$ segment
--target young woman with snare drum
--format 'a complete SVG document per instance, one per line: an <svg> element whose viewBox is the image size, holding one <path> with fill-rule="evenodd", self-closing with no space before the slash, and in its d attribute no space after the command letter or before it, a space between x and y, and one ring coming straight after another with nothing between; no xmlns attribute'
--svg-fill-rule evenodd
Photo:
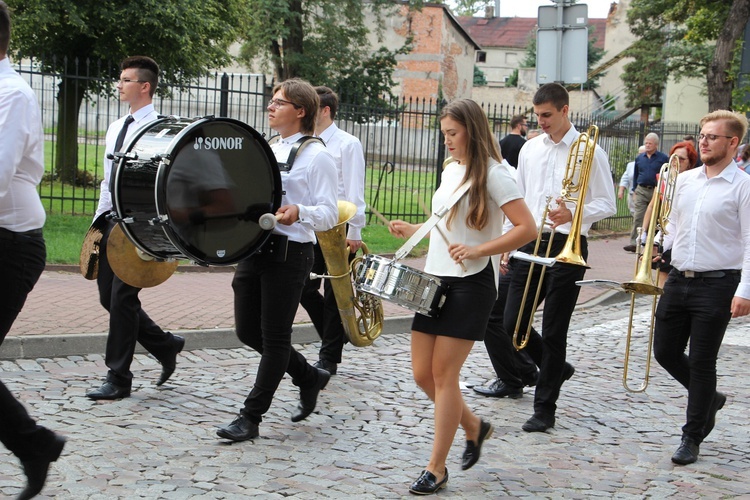
<svg viewBox="0 0 750 500"><path fill-rule="evenodd" d="M435 227L439 234L431 238L424 271L439 277L450 286L445 301L436 318L416 314L412 324L411 349L413 374L416 382L434 403L434 438L430 460L418 479L411 485L409 492L416 494L431 494L446 486L448 479L446 459L459 424L465 430L467 443L462 459L462 470L469 469L478 461L483 443L493 432L493 426L473 414L463 400L459 385L460 370L475 342L483 340L488 318L496 298L500 254L520 247L536 238L536 225L502 157L484 111L473 100L461 99L446 106L441 115L441 130L445 137L445 144L454 161L445 166L441 185L433 196L433 210L444 205L454 191L466 182L472 182L469 191ZM420 226L399 220L390 221L389 230L395 237L409 238ZM513 228L502 235L503 214L512 222Z"/></svg>

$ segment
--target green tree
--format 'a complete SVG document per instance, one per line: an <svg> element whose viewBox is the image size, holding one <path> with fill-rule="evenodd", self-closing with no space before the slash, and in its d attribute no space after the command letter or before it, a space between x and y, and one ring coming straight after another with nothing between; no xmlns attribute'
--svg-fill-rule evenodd
<svg viewBox="0 0 750 500"><path fill-rule="evenodd" d="M732 108L732 92L737 84L732 65L737 57L743 30L750 16L750 0L633 0L628 13L628 21L632 33L639 39L627 52L634 59L625 66L622 79L626 86L629 104L634 105L660 101L664 86L670 75L677 81L686 77L705 77L710 110Z"/></svg>
<svg viewBox="0 0 750 500"><path fill-rule="evenodd" d="M587 59L587 69L589 72L595 67L605 54L604 50L595 46L597 39L594 35L596 29L592 26L588 26L589 33ZM519 66L521 68L532 68L536 66L536 59L537 45L536 30L529 37L525 51L525 55ZM607 73L603 72L596 75L584 83L584 89L589 90L597 88L599 79Z"/></svg>
<svg viewBox="0 0 750 500"><path fill-rule="evenodd" d="M58 102L58 121L55 163L55 173L64 182L74 182L77 174L77 138L79 109L84 97L91 92L111 92L113 87L94 78L103 78L110 82L119 75L118 62L129 55L142 54L152 57L159 63L166 81L179 82L204 74L208 68L218 67L229 62L228 47L237 37L238 29L246 16L243 7L244 0L6 0L13 13L12 52L15 58L34 57L42 64L42 70L61 74L61 79L56 97ZM89 78L76 78L84 74Z"/></svg>
<svg viewBox="0 0 750 500"><path fill-rule="evenodd" d="M453 10L456 16L472 16L490 4L494 5L495 4L484 0L456 0L450 3L454 6ZM494 14L499 16L499 11Z"/></svg>
<svg viewBox="0 0 750 500"><path fill-rule="evenodd" d="M479 67L475 65L474 67L474 71L473 86L483 86L487 85L487 81L483 71Z"/></svg>
<svg viewBox="0 0 750 500"><path fill-rule="evenodd" d="M240 59L248 64L258 60L272 68L274 78L281 81L293 77L301 77L317 84L324 84L339 90L343 97L356 98L358 102L379 105L392 98L391 89L394 85L392 75L396 65L396 57L411 50L409 38L404 46L392 51L382 46L373 51L367 35L372 31L382 41L384 15L399 7L389 0L374 0L370 2L355 0L293 0L286 2L275 0L246 0L249 8L255 14L248 19ZM367 26L367 8L378 21L374 26ZM412 8L419 8L422 4L411 2Z"/></svg>

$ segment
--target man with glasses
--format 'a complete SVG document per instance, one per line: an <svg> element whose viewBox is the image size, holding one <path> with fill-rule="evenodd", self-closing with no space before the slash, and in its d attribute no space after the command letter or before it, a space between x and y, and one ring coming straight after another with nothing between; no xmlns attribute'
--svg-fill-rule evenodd
<svg viewBox="0 0 750 500"><path fill-rule="evenodd" d="M520 150L526 142L525 137L528 129L526 116L522 115L516 115L511 118L510 125L511 129L510 133L499 142L502 157L513 167L516 168L518 164L518 158Z"/></svg>
<svg viewBox="0 0 750 500"><path fill-rule="evenodd" d="M41 116L35 93L21 76L13 69L7 56L11 29L10 15L6 4L0 0L0 152L3 160L0 164L0 275L2 279L0 290L0 344L2 343L45 267L46 248L42 232L46 214L36 189L44 173L44 141ZM36 424L24 407L0 381L0 442L19 459L28 480L28 485L17 498L28 499L37 495L43 488L51 462L58 460L66 440L49 429Z"/></svg>
<svg viewBox="0 0 750 500"><path fill-rule="evenodd" d="M714 428L717 412L726 404L727 396L717 391L716 363L723 338L730 319L750 314L750 178L738 170L734 159L738 146L747 133L748 121L744 115L720 109L702 117L699 144L703 166L678 175L670 216L669 231L665 236L664 249L672 248L672 269L657 307L654 338L654 355L660 365L688 390L686 422L682 429L681 444L672 457L674 463L682 465L696 462L699 452L699 446ZM689 354L684 353L689 343Z"/></svg>
<svg viewBox="0 0 750 500"><path fill-rule="evenodd" d="M285 373L291 376L293 384L300 388L300 401L290 417L293 423L306 418L314 411L319 393L328 383L331 373L307 363L303 355L292 347L292 327L304 284L312 267L314 256L313 245L316 241L315 231L326 231L338 222L336 165L333 158L320 141L312 141L295 156L293 163L288 160L295 144L314 133L320 100L314 88L306 80L290 79L276 85L267 108L270 127L281 136L271 147L278 162L287 164L287 168L281 169L282 205L277 212L278 223L268 242L254 255L238 264L232 284L234 292L236 333L240 340L260 354L255 382L238 416L229 424L218 429L217 436L233 441L245 441L259 436L259 426Z"/></svg>
<svg viewBox="0 0 750 500"><path fill-rule="evenodd" d="M664 163L668 162L668 156L662 152L658 151L659 137L656 133L648 133L644 141L645 152L636 156L632 181L631 195L634 199L634 212L629 244L622 248L628 252L635 252L638 230L643 224L643 219L653 195L653 190L657 183L656 177Z"/></svg>
<svg viewBox="0 0 750 500"><path fill-rule="evenodd" d="M356 214L348 221L346 245L350 248L350 261L362 244L361 232L366 220L365 215L364 185L365 179L365 159L361 142L354 136L338 128L333 121L338 110L339 100L333 90L325 86L319 86L315 88L320 100L320 108L316 124L316 134L325 142L327 150L333 155L337 168L337 187L338 199L352 202L357 208ZM346 342L346 336L342 323L333 289L329 280L324 280L324 296L319 293L321 279L312 280L308 279L301 297L301 304L308 313L322 341L318 360L314 366L324 369L333 375L337 373L337 366L342 360L343 347ZM315 244L315 260L312 271L320 276L326 272L326 266L320 246Z"/></svg>
<svg viewBox="0 0 750 500"><path fill-rule="evenodd" d="M130 396L133 375L130 369L137 341L162 364L162 371L156 385L161 387L175 371L177 355L184 346L184 338L164 331L143 310L138 296L141 289L128 285L115 275L107 259L107 240L116 223L110 219L107 224L99 249L99 266L97 281L101 304L110 313L109 328L105 356L105 363L109 369L105 382L99 388L87 393L87 397L94 400L114 400ZM94 220L111 212L113 208L111 189L117 162L108 157L121 150L129 137L140 127L158 118L152 102L158 81L159 66L153 59L143 56L133 56L122 61L120 79L115 83L121 101L130 104L129 113L112 123L107 130L104 163L104 178L101 183L99 203Z"/></svg>

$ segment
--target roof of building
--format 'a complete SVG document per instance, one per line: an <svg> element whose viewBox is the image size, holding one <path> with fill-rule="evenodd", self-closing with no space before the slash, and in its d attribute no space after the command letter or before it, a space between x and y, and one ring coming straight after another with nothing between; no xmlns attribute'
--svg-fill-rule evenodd
<svg viewBox="0 0 750 500"><path fill-rule="evenodd" d="M526 48L529 37L533 35L537 22L537 18L507 17L493 17L489 18L483 17L457 16L457 20L469 34L474 41L484 48L489 47ZM596 39L594 46L598 48L604 48L606 25L607 19L599 19L589 18L589 24L595 28L589 36Z"/></svg>

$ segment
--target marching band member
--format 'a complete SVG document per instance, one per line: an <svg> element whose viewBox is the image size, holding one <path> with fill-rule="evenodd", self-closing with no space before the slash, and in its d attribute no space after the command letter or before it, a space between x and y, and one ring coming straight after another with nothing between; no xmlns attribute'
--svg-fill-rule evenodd
<svg viewBox="0 0 750 500"><path fill-rule="evenodd" d="M671 271L664 286L664 292L657 307L654 337L654 354L660 365L688 390L686 422L682 429L681 443L671 459L674 463L683 465L695 462L699 454L699 446L714 427L716 415L726 402L727 396L716 390L717 382L716 367L719 350L730 319L750 314L750 177L739 171L734 160L738 146L747 133L748 121L744 115L720 109L702 117L699 145L703 166L686 171L678 176L664 248L672 248ZM684 354L689 342L689 354Z"/></svg>
<svg viewBox="0 0 750 500"><path fill-rule="evenodd" d="M97 282L101 304L110 314L105 357L105 365L109 368L105 382L99 388L86 393L87 397L94 400L113 400L130 397L133 375L130 369L137 341L162 364L162 371L156 385L161 386L170 378L176 367L177 354L184 348L184 339L160 328L142 308L138 295L141 289L127 284L115 275L107 259L107 243L109 235L116 223L109 220L99 247L99 267ZM99 203L94 219L113 210L113 201L111 192L115 163L108 155L119 151L133 133L141 126L158 118L152 101L158 82L159 67L153 59L143 56L134 56L122 60L120 78L116 85L121 101L130 104L129 114L112 123L107 130L104 164L104 178L101 183Z"/></svg>
<svg viewBox="0 0 750 500"><path fill-rule="evenodd" d="M412 367L415 381L434 403L434 435L432 452L428 464L409 490L413 494L431 494L446 486L448 479L446 459L459 424L465 430L467 442L462 461L462 469L469 469L478 461L483 443L493 432L493 426L473 414L463 400L459 385L460 370L475 342L483 339L489 315L497 295L497 278L499 274L499 254L515 249L534 238L534 221L506 166L500 164L502 159L484 111L472 100L464 99L453 102L444 108L440 121L446 146L454 160L444 169L441 185L433 196L433 210L443 206L456 189L466 182L472 182L469 191L436 226L446 238L431 237L424 271L437 275L450 286L438 318L416 314L412 323L411 346ZM394 219L388 228L394 236L408 238L421 226ZM502 213L516 226L502 235Z"/></svg>
<svg viewBox="0 0 750 500"><path fill-rule="evenodd" d="M567 333L580 288L575 282L583 278L586 267L565 263L558 263L545 270L540 298L544 303L542 334L531 331L526 349L540 370L535 392L534 413L521 428L528 432L543 432L555 425L556 402L563 382L574 374L574 367L566 361ZM569 120L569 95L564 87L556 83L541 86L533 98L534 112L545 135L526 144L520 153L517 179L519 188L537 221L541 222L548 196L559 196L571 145L577 140L579 133ZM616 213L614 189L607 155L600 147L596 146L583 207L573 206L574 210L583 210L581 233L581 253L585 260L588 254L586 233L593 223ZM510 336L515 329L530 269L530 262L517 260L514 264L504 317L504 327ZM551 242L549 231L543 235L541 249L551 245L550 256L558 255L565 246L574 216L570 208L558 198L556 207L549 211L548 218L555 230ZM527 300L519 330L526 333L528 324L532 319L531 302ZM542 266L535 265L529 290L536 290ZM532 254L536 244L532 243L518 250Z"/></svg>
<svg viewBox="0 0 750 500"><path fill-rule="evenodd" d="M258 252L238 265L232 284L234 291L236 331L239 339L261 355L254 385L236 419L217 431L218 436L234 441L245 441L259 436L259 426L285 373L291 375L293 384L300 388L300 402L290 418L294 422L305 419L315 408L319 392L327 385L331 373L307 363L304 357L292 347L291 339L294 317L299 305L304 283L312 267L315 232L331 229L338 221L336 190L337 182L335 162L322 143L316 140L300 151L290 169L282 168L282 204L277 213L279 220L270 240ZM320 101L314 87L304 80L290 79L276 85L267 108L270 127L280 134L280 139L271 146L279 163L285 165L295 142L313 134Z"/></svg>

